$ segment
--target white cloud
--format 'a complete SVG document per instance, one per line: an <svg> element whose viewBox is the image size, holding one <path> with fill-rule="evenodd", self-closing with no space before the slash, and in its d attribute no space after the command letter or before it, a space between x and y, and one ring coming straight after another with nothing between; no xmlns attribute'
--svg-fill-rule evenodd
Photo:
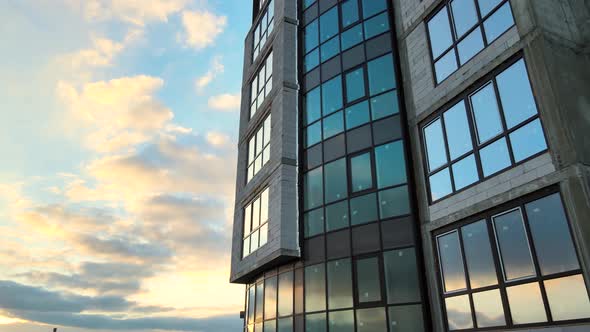
<svg viewBox="0 0 590 332"><path fill-rule="evenodd" d="M220 94L222 95L213 96L209 98L208 102L208 106L214 110L223 111L234 111L240 108L240 101L241 99L239 94Z"/></svg>
<svg viewBox="0 0 590 332"><path fill-rule="evenodd" d="M107 67L112 65L113 59L123 48L123 44L106 38L92 37L92 47L58 57L58 62L65 66L71 66L72 69L78 69L86 67Z"/></svg>
<svg viewBox="0 0 590 332"><path fill-rule="evenodd" d="M223 73L225 69L224 65L223 65L221 56L215 56L211 62L209 70L202 76L198 77L195 82L195 86L198 93L201 93L205 87L209 85L218 75Z"/></svg>
<svg viewBox="0 0 590 332"><path fill-rule="evenodd" d="M230 141L230 139L228 135L219 132L213 131L212 132L208 132L206 136L207 142L213 146L218 147L223 147L228 145Z"/></svg>
<svg viewBox="0 0 590 332"><path fill-rule="evenodd" d="M182 10L188 2L188 0L66 0L71 6L82 13L86 20L91 21L103 21L115 19L138 26L143 26L151 22L166 22L169 16Z"/></svg>
<svg viewBox="0 0 590 332"><path fill-rule="evenodd" d="M223 31L227 23L227 16L219 16L207 11L184 11L182 14L182 21L185 29L183 37L184 43L188 46L199 50L207 47L213 44L215 40Z"/></svg>

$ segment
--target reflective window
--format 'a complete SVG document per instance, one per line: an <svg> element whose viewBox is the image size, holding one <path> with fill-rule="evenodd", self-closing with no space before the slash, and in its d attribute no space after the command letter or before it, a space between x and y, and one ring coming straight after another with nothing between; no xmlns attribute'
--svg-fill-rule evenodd
<svg viewBox="0 0 590 332"><path fill-rule="evenodd" d="M350 202L351 224L356 225L362 224L377 220L377 198L375 193L369 194L351 199Z"/></svg>
<svg viewBox="0 0 590 332"><path fill-rule="evenodd" d="M341 109L343 105L342 82L341 76L337 76L337 77L328 81L322 85L322 109L323 115L327 115L337 110Z"/></svg>
<svg viewBox="0 0 590 332"><path fill-rule="evenodd" d="M406 170L403 143L402 141L392 142L375 148L375 156L377 187L382 188L401 184L406 182Z"/></svg>
<svg viewBox="0 0 590 332"><path fill-rule="evenodd" d="M305 267L305 308L306 312L322 311L326 309L326 298L325 269L324 264L320 264L316 265Z"/></svg>
<svg viewBox="0 0 590 332"><path fill-rule="evenodd" d="M528 324L590 318L590 301L559 193L554 193L540 198L535 194L533 199L521 199L513 204L514 208L502 211L498 209L485 213L479 221L472 222L450 231L443 229L443 234L437 236L437 247L441 269L441 283L445 289L443 294L450 329L485 328ZM507 318L506 314L511 314L511 321ZM473 322L471 308L475 317ZM533 243L529 246L529 238Z"/></svg>
<svg viewBox="0 0 590 332"><path fill-rule="evenodd" d="M288 272L279 275L278 280L279 290L278 295L278 315L281 317L291 315L293 314L293 272ZM279 321L279 327L280 325L280 319Z"/></svg>
<svg viewBox="0 0 590 332"><path fill-rule="evenodd" d="M306 26L305 29L304 36L304 40L305 52L308 52L312 50L319 45L319 27L318 20L316 20Z"/></svg>
<svg viewBox="0 0 590 332"><path fill-rule="evenodd" d="M244 229L243 252L242 256L245 257L255 251L260 247L266 244L268 229L267 225L269 218L268 210L269 208L269 190L267 187L263 192L244 208Z"/></svg>
<svg viewBox="0 0 590 332"><path fill-rule="evenodd" d="M349 310L347 311L336 311L328 313L329 319L329 332L354 332L354 310Z"/></svg>
<svg viewBox="0 0 590 332"><path fill-rule="evenodd" d="M263 319L264 296L264 284L265 283L261 282L256 285L256 308L255 321L259 321Z"/></svg>
<svg viewBox="0 0 590 332"><path fill-rule="evenodd" d="M389 251L384 253L384 259L385 279L388 304L420 302L419 279L417 272L416 260L416 256L413 248Z"/></svg>
<svg viewBox="0 0 590 332"><path fill-rule="evenodd" d="M250 119L254 116L264 101L266 96L269 94L272 88L272 68L273 54L271 52L263 63L261 67L256 74L250 85L251 94L250 105Z"/></svg>
<svg viewBox="0 0 590 332"><path fill-rule="evenodd" d="M304 177L304 206L306 210L314 208L319 206L323 204L323 173L321 167L307 173Z"/></svg>
<svg viewBox="0 0 590 332"><path fill-rule="evenodd" d="M423 139L428 169L427 174L431 198L433 202L472 185L539 154L547 150L547 146L542 125L537 112L532 94L524 60L520 59L503 66L499 73L493 72L491 79L482 84L466 91L460 96L460 100L438 114L422 128ZM520 101L513 91L521 93L524 99Z"/></svg>
<svg viewBox="0 0 590 332"><path fill-rule="evenodd" d="M324 232L324 212L323 208L321 208L305 213L304 218L304 233L305 237L311 237L320 234Z"/></svg>
<svg viewBox="0 0 590 332"><path fill-rule="evenodd" d="M398 97L396 92L390 92L388 93L382 94L376 97L371 98L370 102L371 110L372 120L376 120L395 114L399 113L398 104Z"/></svg>
<svg viewBox="0 0 590 332"><path fill-rule="evenodd" d="M387 4L386 0L362 0L363 16L366 19L382 11L387 9Z"/></svg>
<svg viewBox="0 0 590 332"><path fill-rule="evenodd" d="M353 157L350 160L351 187L352 192L358 192L366 190L372 188L373 186L372 166L371 155L370 153L366 153L361 155Z"/></svg>
<svg viewBox="0 0 590 332"><path fill-rule="evenodd" d="M257 132L250 138L248 146L248 158L247 179L248 183L262 168L270 159L271 116L269 115Z"/></svg>
<svg viewBox="0 0 590 332"><path fill-rule="evenodd" d="M344 131L344 123L343 114L341 111L327 117L323 121L323 134L325 140L340 133Z"/></svg>
<svg viewBox="0 0 590 332"><path fill-rule="evenodd" d="M424 332L424 319L421 305L406 305L404 306L393 306L388 308L389 314L389 323L391 331L418 332Z"/></svg>
<svg viewBox="0 0 590 332"><path fill-rule="evenodd" d="M359 24L343 32L341 36L341 41L342 51L346 50L362 42L364 38L363 35L363 28L362 24Z"/></svg>
<svg viewBox="0 0 590 332"><path fill-rule="evenodd" d="M307 54L304 61L305 70L306 72L311 70L318 66L320 63L319 49L317 49Z"/></svg>
<svg viewBox="0 0 590 332"><path fill-rule="evenodd" d="M379 194L379 204L380 218L385 219L405 215L410 213L410 208L408 191L407 186L403 186L380 191Z"/></svg>
<svg viewBox="0 0 590 332"><path fill-rule="evenodd" d="M364 74L364 70L361 66L361 68L355 70L347 74L346 75L346 94L347 102L351 102L365 96Z"/></svg>
<svg viewBox="0 0 590 332"><path fill-rule="evenodd" d="M371 308L369 309L362 309L356 310L357 326L357 332L380 332L387 331L387 325L385 308ZM374 0L368 0L371 1L378 1Z"/></svg>
<svg viewBox="0 0 590 332"><path fill-rule="evenodd" d="M277 324L276 320L272 319L274 320L271 320L264 322L264 327L263 332L276 332L277 330L276 324Z"/></svg>
<svg viewBox="0 0 590 332"><path fill-rule="evenodd" d="M378 94L395 88L396 87L394 67L392 54L390 53L367 63L368 72L369 88L370 95L373 96Z"/></svg>
<svg viewBox="0 0 590 332"><path fill-rule="evenodd" d="M305 118L306 124L310 124L316 121L321 117L321 102L320 87L310 91L305 97Z"/></svg>
<svg viewBox="0 0 590 332"><path fill-rule="evenodd" d="M266 11L260 16L261 18L257 24L254 30L253 41L253 49L252 62L256 59L262 48L265 44L274 27L274 3L270 0L267 7ZM259 2L262 4L264 1Z"/></svg>
<svg viewBox="0 0 590 332"><path fill-rule="evenodd" d="M322 43L328 40L334 36L338 34L339 30L338 15L338 9L339 8L335 7L320 16L320 42Z"/></svg>
<svg viewBox="0 0 590 332"><path fill-rule="evenodd" d="M381 301L381 287L379 265L379 260L376 256L371 258L362 259L356 260L357 288L357 293L359 303Z"/></svg>
<svg viewBox="0 0 590 332"><path fill-rule="evenodd" d="M344 201L326 206L326 231L330 231L339 229L344 228L349 226L348 201Z"/></svg>
<svg viewBox="0 0 590 332"><path fill-rule="evenodd" d="M265 287L264 292L265 296L264 303L264 319L271 319L276 317L277 297L277 277L272 277L265 280Z"/></svg>
<svg viewBox="0 0 590 332"><path fill-rule="evenodd" d="M347 179L347 170L345 157L336 161L329 163L324 166L325 178L325 204L340 200L347 197L347 182L342 180Z"/></svg>
<svg viewBox="0 0 590 332"><path fill-rule="evenodd" d="M478 6L474 0L446 0L444 6L428 20L427 25L432 59L435 69L436 82L440 83L491 43L507 30L514 25L511 9L508 0L478 0ZM495 6L502 2L504 4L498 8ZM457 64L457 56L459 61Z"/></svg>
<svg viewBox="0 0 590 332"><path fill-rule="evenodd" d="M340 38L337 36L322 44L322 45L320 49L320 59L322 63L330 59L336 55L340 52Z"/></svg>
<svg viewBox="0 0 590 332"><path fill-rule="evenodd" d="M389 30L389 17L387 12L374 17L364 22L365 38L369 39L380 34L385 32Z"/></svg>
<svg viewBox="0 0 590 332"><path fill-rule="evenodd" d="M350 259L342 259L340 260L332 261L327 263L327 276L328 298L328 310L338 309L353 307L352 282L352 276Z"/></svg>
<svg viewBox="0 0 590 332"><path fill-rule="evenodd" d="M351 129L359 126L369 122L370 120L369 109L369 105L367 101L363 101L346 108L346 125L347 129Z"/></svg>
<svg viewBox="0 0 590 332"><path fill-rule="evenodd" d="M341 8L342 13L341 22L343 27L345 28L358 21L359 19L359 15L358 0L347 0L342 3Z"/></svg>
<svg viewBox="0 0 590 332"><path fill-rule="evenodd" d="M305 143L306 147L309 147L314 145L318 143L322 140L322 121L320 121L313 124L308 127L307 128L305 132Z"/></svg>
<svg viewBox="0 0 590 332"><path fill-rule="evenodd" d="M278 320L278 325L277 332L293 332L293 321L292 317L287 317L289 318L282 318Z"/></svg>
<svg viewBox="0 0 590 332"><path fill-rule="evenodd" d="M316 314L309 314L305 316L305 331L308 332L325 332L327 331L326 324L326 313L318 313Z"/></svg>

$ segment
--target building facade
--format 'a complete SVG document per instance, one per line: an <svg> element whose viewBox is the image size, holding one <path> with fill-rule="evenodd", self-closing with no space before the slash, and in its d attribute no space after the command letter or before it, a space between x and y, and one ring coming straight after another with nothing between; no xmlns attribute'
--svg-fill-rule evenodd
<svg viewBox="0 0 590 332"><path fill-rule="evenodd" d="M590 2L577 0L253 0L253 23L245 41L245 52L230 282L245 284L244 331L351 331L364 332L486 330L590 331L590 35Z"/></svg>

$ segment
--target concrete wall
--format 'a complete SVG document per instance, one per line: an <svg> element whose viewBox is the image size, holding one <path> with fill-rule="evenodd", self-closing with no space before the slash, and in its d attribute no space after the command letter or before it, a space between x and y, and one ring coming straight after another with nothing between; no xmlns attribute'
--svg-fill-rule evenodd
<svg viewBox="0 0 590 332"><path fill-rule="evenodd" d="M298 226L297 193L297 163L298 157L297 142L298 138L297 117L298 90L297 81L296 43L297 33L295 1L286 0L272 0L275 7L275 27L257 59L251 60L253 27L246 38L241 112L240 117L240 131L233 234L232 249L232 258L230 282L249 283L253 277L269 267L300 256ZM269 187L269 231L267 244L242 260L243 218L243 208L267 186ZM256 132L268 115L271 115L271 129L270 160L254 177L250 182L246 184L248 141ZM272 49L273 55L273 88L254 116L250 120L250 83L267 54Z"/></svg>
<svg viewBox="0 0 590 332"><path fill-rule="evenodd" d="M516 25L440 84L435 86L426 32L425 18L441 4L442 0L394 0L393 4L395 9L398 44L401 60L404 91L415 163L414 171L417 190L431 308L435 332L444 330L436 269L428 268L436 265L431 233L437 229L551 185L559 185L570 218L586 279L590 279L590 182L589 178L590 158L590 1L578 0L511 0ZM548 152L516 167L509 169L466 190L430 205L428 195L420 142L419 124L485 75L518 52L524 52L541 119L544 125L549 148ZM587 331L589 326L581 327L561 327L542 331Z"/></svg>

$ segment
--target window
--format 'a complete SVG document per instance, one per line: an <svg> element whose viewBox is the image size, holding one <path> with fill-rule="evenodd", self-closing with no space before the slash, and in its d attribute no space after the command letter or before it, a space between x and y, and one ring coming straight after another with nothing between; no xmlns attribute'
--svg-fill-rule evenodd
<svg viewBox="0 0 590 332"><path fill-rule="evenodd" d="M370 258L360 259L356 261L357 281L357 295L359 303L377 302L382 300L381 293L381 287L379 263L378 257L372 257Z"/></svg>
<svg viewBox="0 0 590 332"><path fill-rule="evenodd" d="M269 189L267 188L249 204L248 204L244 210L244 230L243 253L243 257L248 256L259 248L266 244L268 232L269 208Z"/></svg>
<svg viewBox="0 0 590 332"><path fill-rule="evenodd" d="M590 302L564 210L559 193L550 193L546 191L515 202L512 209L501 208L482 215L476 222L462 223L450 230L442 230L436 237L440 277L449 330L498 327L518 327L526 324L555 322L590 318Z"/></svg>
<svg viewBox="0 0 590 332"><path fill-rule="evenodd" d="M442 8L427 21L427 27L431 51L431 55L434 66L436 82L440 83L495 40L507 30L514 25L514 21L509 0L446 0Z"/></svg>
<svg viewBox="0 0 590 332"><path fill-rule="evenodd" d="M256 74L252 80L250 90L251 90L250 109L250 119L254 116L264 101L272 89L273 54L271 52L263 63L261 67Z"/></svg>
<svg viewBox="0 0 590 332"><path fill-rule="evenodd" d="M319 264L317 265L309 266L305 268L305 304L306 312L322 311L326 309L325 286L325 264Z"/></svg>
<svg viewBox="0 0 590 332"><path fill-rule="evenodd" d="M327 263L328 310L348 308L353 306L352 283L352 276L350 259L343 259L339 260L333 261Z"/></svg>
<svg viewBox="0 0 590 332"><path fill-rule="evenodd" d="M437 114L423 128L423 138L426 160L427 175L430 192L431 201L437 201L451 194L461 190L541 153L547 149L546 141L529 80L524 60L520 59L501 67L502 71L494 75L491 79L474 90L467 91L452 106Z"/></svg>
<svg viewBox="0 0 590 332"><path fill-rule="evenodd" d="M270 114L263 123L263 125L249 141L248 148L248 157L247 180L248 183L262 168L270 159L271 122L271 118Z"/></svg>
<svg viewBox="0 0 590 332"><path fill-rule="evenodd" d="M261 17L255 28L253 38L253 49L252 62L256 59L267 40L273 29L274 25L274 3L270 0L268 2L267 10L259 17ZM265 1L260 0L260 4L261 8Z"/></svg>

